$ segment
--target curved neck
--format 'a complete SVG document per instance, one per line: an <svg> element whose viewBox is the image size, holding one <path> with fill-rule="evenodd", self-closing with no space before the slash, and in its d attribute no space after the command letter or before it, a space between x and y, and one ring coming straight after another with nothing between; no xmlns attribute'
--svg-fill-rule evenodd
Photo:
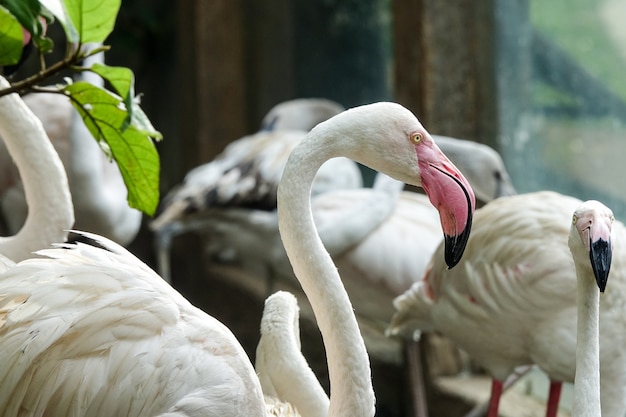
<svg viewBox="0 0 626 417"><path fill-rule="evenodd" d="M312 133L293 151L286 165L278 191L278 207L279 231L296 276L300 282L311 304L323 338L327 355L331 390L329 416L343 416L348 415L373 416L375 400L371 380L371 374L367 352L349 299L336 268L316 232L311 211L310 194L311 185L315 174L323 162L332 157L336 156L333 141L326 137Z"/></svg>
<svg viewBox="0 0 626 417"><path fill-rule="evenodd" d="M578 305L577 328L576 369L574 387L574 395L572 407L572 417L578 417L601 416L599 362L599 300L600 294L590 267L586 268L577 266L577 301Z"/></svg>
<svg viewBox="0 0 626 417"><path fill-rule="evenodd" d="M40 121L24 103L17 94L11 94L0 98L0 133L20 173L28 206L28 215L24 225L16 235L0 239L0 253L14 261L18 261L31 257L33 251L48 247L51 243L64 241L67 235L66 230L71 229L74 222L74 213L66 174L61 161L49 140ZM0 76L0 90L11 86L4 78Z"/></svg>
<svg viewBox="0 0 626 417"><path fill-rule="evenodd" d="M300 342L298 306L294 296L289 293L279 292L270 296L266 301L261 326L261 337L257 346L255 367L260 380L263 394L273 396L294 406L303 417L324 417L328 416L329 400L324 390L302 354Z"/></svg>

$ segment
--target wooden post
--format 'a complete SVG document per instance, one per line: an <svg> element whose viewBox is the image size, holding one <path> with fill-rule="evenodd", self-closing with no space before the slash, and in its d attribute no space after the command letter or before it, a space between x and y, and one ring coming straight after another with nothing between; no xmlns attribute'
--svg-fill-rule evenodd
<svg viewBox="0 0 626 417"><path fill-rule="evenodd" d="M243 121L247 120L246 93L244 29L244 17L241 0L185 0L177 3L179 19L178 43L180 72L180 144L184 144L182 168L184 172L211 159L224 148L227 143L245 134L249 128Z"/></svg>
<svg viewBox="0 0 626 417"><path fill-rule="evenodd" d="M528 103L524 95L518 91L528 82L530 58L524 42L524 28L528 26L528 0L507 1L493 0L476 2L472 0L459 0L443 2L435 0L393 0L394 72L394 88L396 100L413 110L431 132L475 140L499 148L499 136L510 130L523 113ZM496 69L504 68L500 63L505 55L515 58L515 64L507 64L507 74L503 77ZM501 112L510 109L514 102L519 112L508 112L505 117ZM506 25L515 22L515 29L507 29Z"/></svg>

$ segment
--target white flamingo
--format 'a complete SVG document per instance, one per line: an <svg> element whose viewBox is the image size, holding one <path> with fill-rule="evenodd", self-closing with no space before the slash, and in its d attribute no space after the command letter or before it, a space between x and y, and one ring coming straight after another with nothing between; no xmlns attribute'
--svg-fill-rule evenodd
<svg viewBox="0 0 626 417"><path fill-rule="evenodd" d="M120 246L97 235L82 232L82 236L99 247L81 243L67 244L40 252L45 258L32 258L10 267L0 275L0 355L0 407L7 416L26 410L33 415L136 416L193 416L266 415L266 407L259 381L249 360L231 332L219 322L193 306L155 273ZM297 274L314 306L327 349L331 379L330 415L373 415L374 407L367 355L349 302L335 268L316 235L310 213L309 191L315 172L325 159L342 153L415 185L424 185L439 210L447 248L444 256L451 267L458 262L465 246L473 210L473 194L465 179L436 146L428 134L410 112L397 104L378 103L347 111L314 129L294 151L287 164L278 194L281 233ZM19 101L18 96L10 95L0 100ZM45 143L45 134L38 138Z"/></svg>
<svg viewBox="0 0 626 417"><path fill-rule="evenodd" d="M370 377L369 361L348 296L332 261L315 230L310 201L310 186L317 170L326 159L342 155L410 184L424 187L431 201L439 210L446 243L445 260L451 267L459 261L468 231L474 204L471 189L460 173L440 151L430 136L409 111L396 104L380 103L349 110L315 127L301 144L290 154L278 191L279 231L295 273L312 305L326 347L331 388L329 415L374 415L374 399ZM362 120L358 126L353 121Z"/></svg>
<svg viewBox="0 0 626 417"><path fill-rule="evenodd" d="M397 311L390 325L390 333L412 337L422 331L438 331L453 341L486 369L493 378L489 416L496 416L503 381L519 366L537 364L552 380L547 415L554 416L557 410L561 381L574 382L576 339L576 273L570 250L567 246L568 220L581 202L574 198L546 191L497 199L476 211L472 233L463 259L456 269L449 270L437 259L444 249L440 246L433 256L430 270L406 292L394 301ZM621 223L615 222L613 232L621 237L616 245L611 274L612 291L603 296L600 305L600 328L602 411L604 416L622 417L626 409L626 365L623 335L624 295L626 291L626 250L620 243L626 231ZM601 323L613 323L607 327Z"/></svg>
<svg viewBox="0 0 626 417"><path fill-rule="evenodd" d="M612 211L599 202L591 200L584 203L577 208L573 216L568 243L575 265L577 280L577 328L576 367L572 408L572 416L601 417L599 328L600 310L600 293L605 291L611 265L613 244L612 229L614 218Z"/></svg>
<svg viewBox="0 0 626 417"><path fill-rule="evenodd" d="M326 417L328 414L329 398L302 354L299 333L299 308L295 296L289 292L279 291L269 296L266 300L260 327L260 338L256 351L255 367L259 378L264 395L283 400L288 398L291 405L295 407L303 417Z"/></svg>
<svg viewBox="0 0 626 417"><path fill-rule="evenodd" d="M64 241L67 236L67 230L71 228L74 222L72 203L66 174L61 161L49 141L41 123L21 100L14 95L9 95L0 99L0 135L4 138L6 146L19 170L29 208L25 223L14 236L0 238L0 253L13 261L19 261L31 257L34 251L48 247L51 243ZM10 88L9 82L0 76L0 89Z"/></svg>
<svg viewBox="0 0 626 417"><path fill-rule="evenodd" d="M126 199L127 191L117 165L107 159L66 96L52 93L32 93L22 99L42 122L45 129L67 170L76 219L75 228L86 230L105 236L123 245L130 244L138 232L141 224L142 216L139 211L128 206ZM0 172L0 189L3 217L8 234L13 234L23 226L29 207L26 201L22 181L10 159L9 153L0 142L0 161L3 161L3 168ZM77 80L88 82L101 88L104 84L103 79L91 72L86 71L77 75ZM103 52L84 59L83 66L88 67L96 63L104 64Z"/></svg>
<svg viewBox="0 0 626 417"><path fill-rule="evenodd" d="M320 98L300 98L285 101L278 104L271 108L263 118L261 124L261 130L269 131L286 130L290 130L309 131L320 122L324 121L345 110L345 108L338 103L331 100Z"/></svg>

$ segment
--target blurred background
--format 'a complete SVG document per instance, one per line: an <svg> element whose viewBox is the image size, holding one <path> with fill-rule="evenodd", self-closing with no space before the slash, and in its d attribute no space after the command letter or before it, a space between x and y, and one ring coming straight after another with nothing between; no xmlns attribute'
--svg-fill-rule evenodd
<svg viewBox="0 0 626 417"><path fill-rule="evenodd" d="M189 0L175 4L159 0L124 0L116 27L109 41L113 48L106 61L130 66L136 72L137 90L143 94L142 103L157 128L164 132L165 140L159 145L163 164L162 189L166 191L179 182L189 169L212 159L230 141L256 130L263 115L277 102L296 97L327 97L348 107L381 100L395 100L411 109L430 132L475 140L492 146L502 154L519 192L550 188L582 198L601 198L624 219L626 193L618 186L622 173L626 111L626 79L623 75L626 61L626 27L621 23L626 13L626 4L618 0L506 0L438 2L434 0L326 0L303 2L277 0L270 3ZM589 186L600 189L603 195L590 195Z"/></svg>

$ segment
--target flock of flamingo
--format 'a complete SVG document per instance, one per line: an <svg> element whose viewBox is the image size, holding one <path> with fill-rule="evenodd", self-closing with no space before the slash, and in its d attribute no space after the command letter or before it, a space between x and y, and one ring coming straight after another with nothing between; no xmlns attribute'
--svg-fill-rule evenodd
<svg viewBox="0 0 626 417"><path fill-rule="evenodd" d="M626 411L626 342L623 329L626 306L626 248L622 247L626 230L605 205L547 191L517 195L500 156L487 146L429 134L412 113L399 104L383 102L347 109L326 100L298 100L276 106L263 120L260 131L232 143L215 160L191 171L163 200L158 216L152 222L161 274L155 272L124 248L139 230L141 215L126 206L121 178L101 154L67 102L38 105L39 100L65 99L61 95L24 97L12 94L0 98L0 132L4 145L0 194L4 225L11 236L0 238L0 416L168 416L375 416L376 410L369 356L397 363L404 361L401 342L435 331L447 336L489 372L493 379L488 417L497 417L503 381L520 366L535 364L552 380L546 415L556 417L561 383L574 382L573 416L623 417ZM228 327L191 304L167 282L176 278L169 266L169 247L175 235L192 230L208 236L203 256L221 268L243 277L249 288L290 288L267 297L260 323L261 334L254 365ZM320 326L330 378L330 393L325 391L300 350L299 308ZM379 172L372 187L364 187L358 163ZM404 190L404 184L422 188L426 195ZM0 90L10 85L0 76ZM61 128L57 138L51 133L54 126ZM54 149L65 149L65 159Z"/></svg>

